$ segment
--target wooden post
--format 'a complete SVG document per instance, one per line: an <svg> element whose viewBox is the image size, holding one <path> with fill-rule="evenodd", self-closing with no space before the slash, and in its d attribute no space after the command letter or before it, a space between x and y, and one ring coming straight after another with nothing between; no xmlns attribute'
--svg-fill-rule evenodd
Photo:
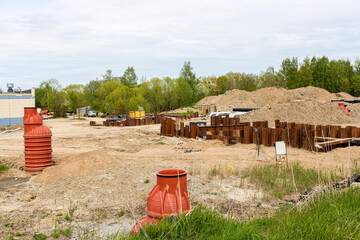
<svg viewBox="0 0 360 240"><path fill-rule="evenodd" d="M340 131L341 138L346 138L347 136L347 131L346 130L348 129L344 128L341 128Z"/></svg>
<svg viewBox="0 0 360 240"><path fill-rule="evenodd" d="M281 128L277 128L276 131L276 141L281 141L282 137L281 139Z"/></svg>
<svg viewBox="0 0 360 240"><path fill-rule="evenodd" d="M244 144L250 144L250 139L251 141L250 137L252 133L252 132L249 131L251 130L249 126L245 126L244 129L244 139L243 137Z"/></svg>
<svg viewBox="0 0 360 240"><path fill-rule="evenodd" d="M171 135L171 118L167 118L165 119L166 121L166 135Z"/></svg>
<svg viewBox="0 0 360 240"><path fill-rule="evenodd" d="M321 125L317 125L316 128L316 137L322 137L321 130Z"/></svg>
<svg viewBox="0 0 360 240"><path fill-rule="evenodd" d="M213 126L215 126L215 116L213 116L209 119L211 119L210 125Z"/></svg>
<svg viewBox="0 0 360 240"><path fill-rule="evenodd" d="M262 130L262 143L264 146L268 146L269 144L268 128L263 127Z"/></svg>
<svg viewBox="0 0 360 240"><path fill-rule="evenodd" d="M172 136L176 136L176 125L175 127L176 123L175 120L171 119L170 120L170 135Z"/></svg>
<svg viewBox="0 0 360 240"><path fill-rule="evenodd" d="M346 126L345 130L346 128L346 136L347 138L351 138L352 126Z"/></svg>
<svg viewBox="0 0 360 240"><path fill-rule="evenodd" d="M288 144L288 130L289 129L285 128L281 130L281 141L284 141L287 146Z"/></svg>
<svg viewBox="0 0 360 240"><path fill-rule="evenodd" d="M189 126L185 126L184 130L184 134L185 138L189 138L190 137L189 132Z"/></svg>
<svg viewBox="0 0 360 240"><path fill-rule="evenodd" d="M276 139L276 129L272 128L269 128L270 132L269 143L270 146L274 146Z"/></svg>
<svg viewBox="0 0 360 240"><path fill-rule="evenodd" d="M191 138L195 139L196 137L196 130L195 126L197 125L190 125L190 138Z"/></svg>
<svg viewBox="0 0 360 240"><path fill-rule="evenodd" d="M184 137L184 122L181 122L180 125L180 137Z"/></svg>
<svg viewBox="0 0 360 240"><path fill-rule="evenodd" d="M280 128L280 120L275 120L275 128Z"/></svg>

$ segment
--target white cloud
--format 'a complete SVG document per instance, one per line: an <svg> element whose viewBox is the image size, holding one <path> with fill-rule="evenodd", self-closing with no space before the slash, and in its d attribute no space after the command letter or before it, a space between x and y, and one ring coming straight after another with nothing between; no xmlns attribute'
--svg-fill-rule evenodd
<svg viewBox="0 0 360 240"><path fill-rule="evenodd" d="M214 1L174 1L156 0L152 1L80 0L37 1L15 0L0 4L0 89L8 80L24 87L38 86L41 81L54 77L65 85L75 81L84 84L103 73L109 68L119 75L129 66L134 66L138 75L148 77L177 76L184 61L190 60L198 75L217 75L224 74L228 71L241 71L257 73L271 65L277 69L284 57L323 55L333 58L349 58L353 60L360 49L359 42L360 33L358 29L360 18L357 10L360 5L357 0L337 1L332 0L296 1L277 0L273 1Z"/></svg>

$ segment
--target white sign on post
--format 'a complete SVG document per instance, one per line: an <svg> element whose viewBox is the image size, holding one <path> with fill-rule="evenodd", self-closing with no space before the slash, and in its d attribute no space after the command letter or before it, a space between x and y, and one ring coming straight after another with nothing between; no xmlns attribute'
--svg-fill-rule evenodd
<svg viewBox="0 0 360 240"><path fill-rule="evenodd" d="M275 145L276 155L286 155L286 146L284 141L278 141L274 143L276 144Z"/></svg>

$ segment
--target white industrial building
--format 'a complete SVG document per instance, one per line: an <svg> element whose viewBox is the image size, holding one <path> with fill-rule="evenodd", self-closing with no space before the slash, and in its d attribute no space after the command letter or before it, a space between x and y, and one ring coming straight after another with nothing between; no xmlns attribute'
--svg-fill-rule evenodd
<svg viewBox="0 0 360 240"><path fill-rule="evenodd" d="M24 107L35 107L35 88L29 90L21 91L18 87L18 89L13 90L13 84L7 84L8 89L7 92L0 93L0 126L12 125L17 123L21 124L23 123Z"/></svg>

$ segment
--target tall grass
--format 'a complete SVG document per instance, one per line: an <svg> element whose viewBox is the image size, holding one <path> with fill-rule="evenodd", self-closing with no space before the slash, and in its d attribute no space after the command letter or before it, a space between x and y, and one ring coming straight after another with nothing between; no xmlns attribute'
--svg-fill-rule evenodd
<svg viewBox="0 0 360 240"><path fill-rule="evenodd" d="M343 192L333 191L324 193L315 197L314 201L311 202L301 210L288 207L283 209L275 215L271 217L244 222L239 222L232 219L225 219L219 213L214 210L205 209L199 205L188 217L182 216L173 222L168 218L163 219L159 225L153 226L147 226L146 231L151 239L360 239L360 191L357 187ZM140 232L138 235L121 237L118 239L146 239Z"/></svg>
<svg viewBox="0 0 360 240"><path fill-rule="evenodd" d="M306 169L297 162L289 165L289 167L282 166L276 165L260 165L252 169L244 170L242 174L243 178L249 177L251 182L255 182L257 186L262 188L264 190L270 192L273 196L281 198L292 193L297 190L304 190L308 188L312 187L318 184L328 184L332 182L337 181L341 179L341 177L336 175L334 172L327 172L319 171L314 168Z"/></svg>

